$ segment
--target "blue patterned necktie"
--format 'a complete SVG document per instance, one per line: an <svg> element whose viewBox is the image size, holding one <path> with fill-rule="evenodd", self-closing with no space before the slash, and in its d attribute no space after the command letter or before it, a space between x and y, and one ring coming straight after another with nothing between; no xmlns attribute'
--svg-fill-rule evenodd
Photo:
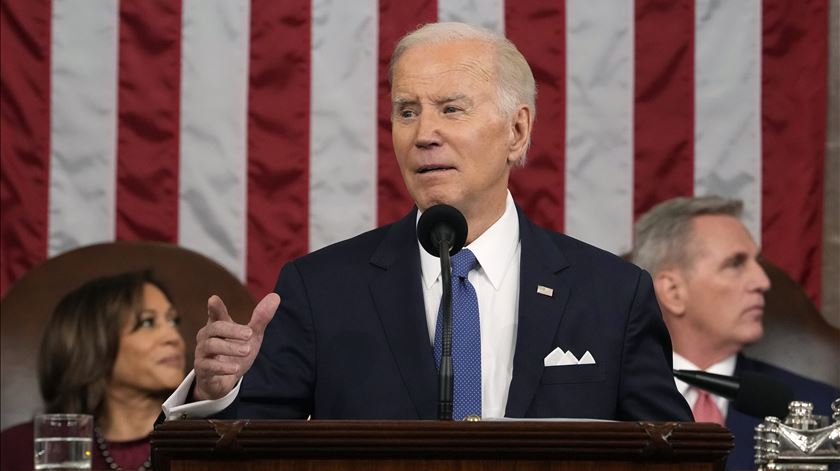
<svg viewBox="0 0 840 471"><path fill-rule="evenodd" d="M451 258L452 274L452 348L454 379L453 419L460 420L469 415L481 416L481 345L479 312L476 291L467 278L469 272L479 265L473 253L468 249L463 249ZM442 352L442 303L438 313L435 332L434 352L436 361L439 368Z"/></svg>

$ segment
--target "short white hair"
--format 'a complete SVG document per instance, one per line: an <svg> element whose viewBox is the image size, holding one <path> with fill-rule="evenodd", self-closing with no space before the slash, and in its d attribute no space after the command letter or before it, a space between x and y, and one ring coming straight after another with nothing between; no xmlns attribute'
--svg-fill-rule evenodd
<svg viewBox="0 0 840 471"><path fill-rule="evenodd" d="M456 22L427 23L402 37L397 44L391 58L388 71L389 83L393 83L394 68L401 57L408 49L419 45L464 40L474 40L486 43L492 47L496 60L496 69L498 80L498 102L501 113L510 118L519 106L526 105L530 111L531 124L533 124L536 114L536 83L530 67L523 55L509 39L499 33L479 26ZM527 149L530 145L530 135L528 141L518 162L519 166L524 164Z"/></svg>
<svg viewBox="0 0 840 471"><path fill-rule="evenodd" d="M706 215L724 215L740 219L743 209L743 204L740 200L728 199L717 196L706 196L702 197L679 197L670 199L656 205L638 219L634 227L634 247L630 259L637 265L653 274L665 268L673 267L685 270L689 269L693 260L693 252L689 248L693 234L692 222L695 217Z"/></svg>

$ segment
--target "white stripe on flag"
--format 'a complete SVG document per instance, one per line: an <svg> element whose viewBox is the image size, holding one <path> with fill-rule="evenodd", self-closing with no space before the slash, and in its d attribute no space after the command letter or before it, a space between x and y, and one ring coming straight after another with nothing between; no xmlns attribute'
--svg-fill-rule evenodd
<svg viewBox="0 0 840 471"><path fill-rule="evenodd" d="M614 0L594 2L587 0L568 0L567 5L567 107L565 233L615 253L630 251L632 239L633 191L633 113L634 5L626 0Z"/></svg>
<svg viewBox="0 0 840 471"><path fill-rule="evenodd" d="M51 136L49 198L48 257L80 246L113 240L115 236L116 114L117 91L118 9L116 0L92 2L84 0L54 0L52 6L51 81Z"/></svg>
<svg viewBox="0 0 840 471"><path fill-rule="evenodd" d="M438 15L439 21L456 21L479 25L497 32L504 33L505 28L504 17L504 0L487 0L480 2L473 0L438 0Z"/></svg>
<svg viewBox="0 0 840 471"><path fill-rule="evenodd" d="M696 0L695 119L695 195L715 194L743 200L745 205L743 220L757 242L761 241L761 68L761 0L749 0L726 2L711 0Z"/></svg>
<svg viewBox="0 0 840 471"><path fill-rule="evenodd" d="M250 0L185 0L182 14L181 102L180 107L179 244L202 253L223 265L241 280L245 280L247 161L246 135L247 131L246 119L248 89Z"/></svg>
<svg viewBox="0 0 840 471"><path fill-rule="evenodd" d="M366 0L351 2L313 2L312 13L310 184L310 206L309 249L313 250L371 229L376 226L377 150L376 119L377 115L378 5L377 0Z"/></svg>

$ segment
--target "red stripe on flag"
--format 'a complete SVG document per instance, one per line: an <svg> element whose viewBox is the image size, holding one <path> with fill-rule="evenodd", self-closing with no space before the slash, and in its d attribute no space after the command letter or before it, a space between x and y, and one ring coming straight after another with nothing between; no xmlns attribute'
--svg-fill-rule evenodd
<svg viewBox="0 0 840 471"><path fill-rule="evenodd" d="M310 57L311 29L309 0L254 0L251 5L248 116L248 196L247 239L247 284L254 294L260 297L273 288L280 266L287 261L308 252L309 168Z"/></svg>
<svg viewBox="0 0 840 471"><path fill-rule="evenodd" d="M173 243L177 241L178 211L179 136L181 3L165 0L119 1L118 118L116 212L116 234L118 239L160 240Z"/></svg>
<svg viewBox="0 0 840 471"><path fill-rule="evenodd" d="M762 242L764 255L783 269L802 285L811 299L818 305L820 300L821 271L824 151L827 113L828 5L825 0L765 0L763 4L762 91Z"/></svg>
<svg viewBox="0 0 840 471"><path fill-rule="evenodd" d="M404 216L414 203L406 189L394 155L391 137L391 105L390 86L387 75L390 58L397 41L407 33L426 23L437 21L437 0L380 0L379 5L378 90L377 111L377 135L378 149L377 182L377 219L378 225L390 223Z"/></svg>
<svg viewBox="0 0 840 471"><path fill-rule="evenodd" d="M518 204L525 208L531 218L541 225L560 231L564 227L566 110L565 103L566 57L566 18L565 1L520 0L505 2L505 15L506 33L527 59L533 71L538 86L537 119L532 134L532 142L526 166L522 168L514 168L511 178L511 192Z"/></svg>
<svg viewBox="0 0 840 471"><path fill-rule="evenodd" d="M0 230L2 241L0 245L0 293L4 294L12 284L47 255L49 167L50 159L50 87L51 2L44 0L34 1L4 1L0 3L0 121Z"/></svg>
<svg viewBox="0 0 840 471"><path fill-rule="evenodd" d="M635 96L634 119L634 219L657 203L673 197L693 195L694 174L694 30L695 6L693 0L637 0L635 6Z"/></svg>

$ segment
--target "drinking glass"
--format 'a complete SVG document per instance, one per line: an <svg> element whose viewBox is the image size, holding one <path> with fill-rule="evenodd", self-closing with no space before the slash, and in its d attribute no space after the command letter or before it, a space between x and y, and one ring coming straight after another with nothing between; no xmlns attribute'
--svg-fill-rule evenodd
<svg viewBox="0 0 840 471"><path fill-rule="evenodd" d="M36 470L91 470L91 458L93 427L93 416L84 414L43 414L35 417L34 426L34 464Z"/></svg>

